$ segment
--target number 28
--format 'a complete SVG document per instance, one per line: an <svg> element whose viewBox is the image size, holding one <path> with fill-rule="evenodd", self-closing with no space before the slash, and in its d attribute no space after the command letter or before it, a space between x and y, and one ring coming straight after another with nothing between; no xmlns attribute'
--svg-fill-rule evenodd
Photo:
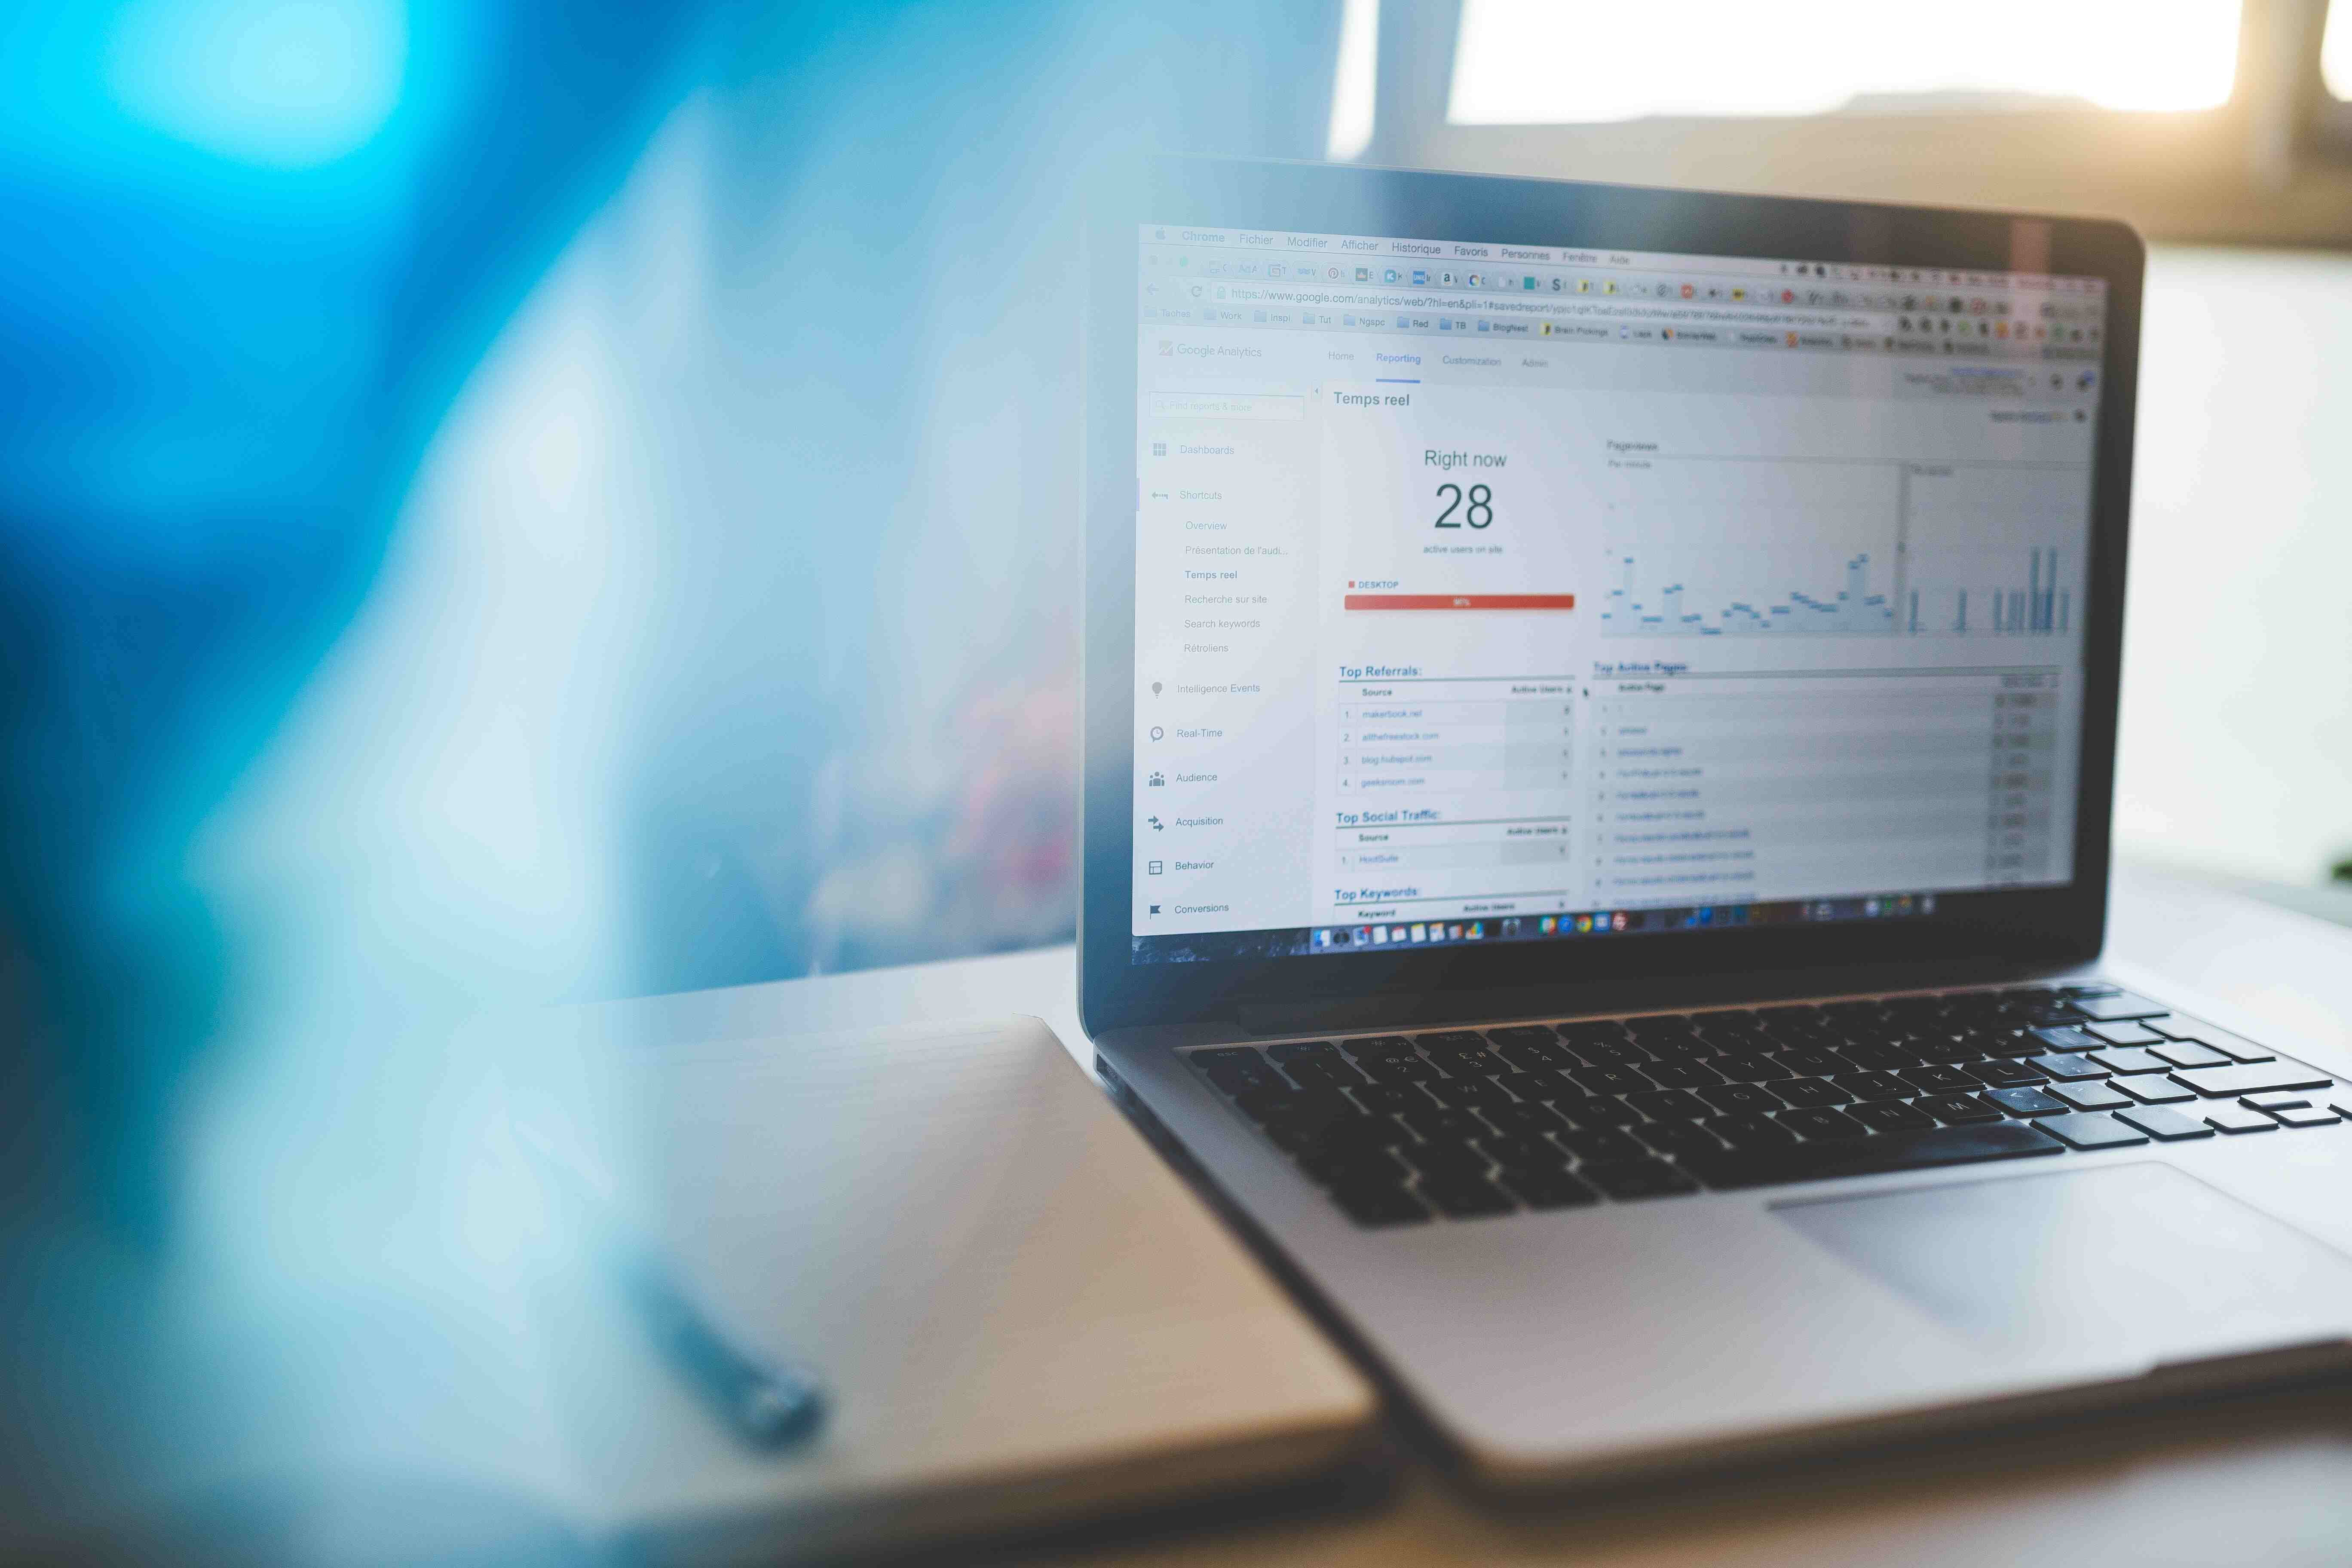
<svg viewBox="0 0 2352 1568"><path fill-rule="evenodd" d="M1475 484L1468 488L1466 498L1462 488L1451 483L1439 485L1436 493L1440 498L1452 498L1433 525L1437 528L1459 528L1465 522L1472 529L1486 529L1494 521L1491 488L1484 484ZM1454 521L1457 510L1463 511L1463 521Z"/></svg>

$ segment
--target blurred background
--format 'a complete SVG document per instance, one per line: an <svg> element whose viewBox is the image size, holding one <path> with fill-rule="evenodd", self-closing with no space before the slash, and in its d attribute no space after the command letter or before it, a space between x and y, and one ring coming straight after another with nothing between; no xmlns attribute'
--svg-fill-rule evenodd
<svg viewBox="0 0 2352 1568"><path fill-rule="evenodd" d="M1074 928L1079 426L1075 247L1086 182L1131 151L1165 149L2122 215L2152 237L2117 812L2121 848L2328 911L2352 854L2352 0L1977 0L1964 7L1659 0L1633 7L1522 0L795 5L778 0L23 0L0 22L0 999L24 1044L0 1082L0 1169L19 1218L66 1214L139 1253L194 1231L270 1270L302 1258L352 1269L350 1215L254 1205L298 1178L327 1191L366 1163L352 1083L388 1126L449 1105L446 1023L485 1007L730 984L1066 941ZM116 1277L101 1254L0 1285L12 1326L48 1321L68 1345ZM89 1384L69 1357L29 1378L90 1421Z"/></svg>

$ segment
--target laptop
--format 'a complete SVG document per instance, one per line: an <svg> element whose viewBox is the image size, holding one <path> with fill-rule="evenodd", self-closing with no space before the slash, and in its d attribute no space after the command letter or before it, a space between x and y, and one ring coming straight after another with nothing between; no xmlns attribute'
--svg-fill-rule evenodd
<svg viewBox="0 0 2352 1568"><path fill-rule="evenodd" d="M1168 159L1124 182L1090 232L1082 1014L1105 1077L1482 1483L1554 1487L1766 1458L2341 1366L2352 1348L2351 1068L2289 1040L2251 1037L2101 967L2144 247L2117 222L1307 165Z"/></svg>

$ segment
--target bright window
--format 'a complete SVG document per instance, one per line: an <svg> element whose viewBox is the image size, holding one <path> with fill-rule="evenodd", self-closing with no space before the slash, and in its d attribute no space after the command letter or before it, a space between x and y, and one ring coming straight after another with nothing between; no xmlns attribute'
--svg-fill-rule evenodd
<svg viewBox="0 0 2352 1568"><path fill-rule="evenodd" d="M1563 5L1542 0L1465 0L1447 119L1455 124L1590 123L1658 115L1789 116L1851 110L2014 108L2080 102L2117 110L2191 110L2219 106L2231 96L2242 0L1974 0L1963 6L1889 5L1883 0L1822 0L1803 8L1739 0L1652 0L1646 5ZM2341 98L2352 78L2352 35L2340 4L2328 40L2331 82Z"/></svg>
<svg viewBox="0 0 2352 1568"><path fill-rule="evenodd" d="M2328 91L2338 100L2352 101L2352 3L2340 0L2330 6L2322 49L2322 72Z"/></svg>

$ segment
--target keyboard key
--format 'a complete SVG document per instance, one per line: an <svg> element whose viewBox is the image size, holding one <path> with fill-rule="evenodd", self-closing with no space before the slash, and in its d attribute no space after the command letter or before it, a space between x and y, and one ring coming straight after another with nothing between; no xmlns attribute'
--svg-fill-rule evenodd
<svg viewBox="0 0 2352 1568"><path fill-rule="evenodd" d="M1996 1087L2021 1087L2040 1084L2046 1081L2038 1070L2019 1060L1997 1058L1971 1066L1970 1070L1984 1083Z"/></svg>
<svg viewBox="0 0 2352 1568"><path fill-rule="evenodd" d="M2138 1047L2105 1047L2092 1054L2088 1059L2120 1075L2131 1075L2165 1072L2173 1066L2151 1050Z"/></svg>
<svg viewBox="0 0 2352 1568"><path fill-rule="evenodd" d="M1723 1080L1750 1084L1766 1082L1777 1079L1800 1075L1787 1068L1769 1056L1751 1051L1727 1055L1712 1059L1708 1065Z"/></svg>
<svg viewBox="0 0 2352 1568"><path fill-rule="evenodd" d="M1784 1048L1775 1053L1775 1058L1785 1071L1785 1076L1810 1078L1826 1078L1844 1069L1844 1063L1825 1049L1801 1047Z"/></svg>
<svg viewBox="0 0 2352 1568"><path fill-rule="evenodd" d="M1653 1059L1651 1053L1642 1047L1627 1041L1621 1040L1613 1042L1581 1043L1567 1047L1580 1061L1595 1068L1636 1067Z"/></svg>
<svg viewBox="0 0 2352 1568"><path fill-rule="evenodd" d="M1389 1035L1350 1039L1339 1042L1345 1051L1359 1061L1369 1059L1415 1056L1412 1041L1403 1036Z"/></svg>
<svg viewBox="0 0 2352 1568"><path fill-rule="evenodd" d="M1959 1093L1974 1089L1979 1082L1973 1076L1955 1067L1929 1065L1906 1070L1899 1076L1919 1094Z"/></svg>
<svg viewBox="0 0 2352 1568"><path fill-rule="evenodd" d="M1320 1057L1327 1059L1339 1059L1338 1047L1329 1041L1296 1041L1275 1044L1265 1047L1264 1056L1286 1067L1291 1061Z"/></svg>
<svg viewBox="0 0 2352 1568"><path fill-rule="evenodd" d="M1857 1101L1906 1099L1913 1092L1903 1081L1891 1073L1866 1071L1843 1074L1832 1081L1852 1100Z"/></svg>
<svg viewBox="0 0 2352 1568"><path fill-rule="evenodd" d="M1427 1095L1441 1104L1465 1110L1489 1104L1515 1103L1509 1092L1491 1079L1481 1076L1465 1076L1423 1081L1421 1087Z"/></svg>
<svg viewBox="0 0 2352 1568"><path fill-rule="evenodd" d="M1630 1135L1615 1128L1581 1128L1557 1135L1555 1141L1580 1160L1588 1162L1614 1162L1637 1159L1646 1156L1647 1150Z"/></svg>
<svg viewBox="0 0 2352 1568"><path fill-rule="evenodd" d="M2116 1112L2115 1118L2162 1142L2176 1142L2212 1137L2215 1130L2200 1121L2192 1120L2176 1111L2160 1108L2135 1108Z"/></svg>
<svg viewBox="0 0 2352 1568"><path fill-rule="evenodd" d="M1459 1144L1487 1131L1486 1125L1476 1117L1464 1110L1439 1108L1403 1113L1398 1118L1418 1139L1425 1142Z"/></svg>
<svg viewBox="0 0 2352 1568"><path fill-rule="evenodd" d="M1689 1091L1660 1089L1629 1094L1623 1097L1626 1103L1640 1110L1651 1121L1693 1121L1710 1114L1710 1109Z"/></svg>
<svg viewBox="0 0 2352 1568"><path fill-rule="evenodd" d="M1772 1148L1784 1146L1797 1142L1797 1135L1769 1117L1751 1113L1714 1118L1703 1125L1735 1149Z"/></svg>
<svg viewBox="0 0 2352 1568"><path fill-rule="evenodd" d="M2209 1125L2226 1134L2265 1132L2277 1130L2278 1124L2273 1118L2239 1103L2203 1104L2187 1114L2200 1118Z"/></svg>
<svg viewBox="0 0 2352 1568"><path fill-rule="evenodd" d="M1479 1175L1425 1175L1416 1187L1420 1196L1450 1218L1466 1218L1496 1216L1516 1211L1516 1201Z"/></svg>
<svg viewBox="0 0 2352 1568"><path fill-rule="evenodd" d="M2084 1026L2084 1031L2110 1045L2120 1047L2138 1047L2158 1044L2168 1037L2155 1029L2137 1021L2094 1024Z"/></svg>
<svg viewBox="0 0 2352 1568"><path fill-rule="evenodd" d="M1349 1110L1344 1098L1332 1089L1301 1089L1271 1079L1231 1094L1237 1108L1255 1121L1265 1121L1292 1118L1310 1113L1337 1114Z"/></svg>
<svg viewBox="0 0 2352 1568"><path fill-rule="evenodd" d="M2058 1083L2048 1086L2046 1092L2064 1101L2077 1110L2087 1111L2109 1110L2134 1105L2139 1102L2116 1090L2108 1081L2085 1083Z"/></svg>
<svg viewBox="0 0 2352 1568"><path fill-rule="evenodd" d="M2078 1149L2092 1150L2137 1145L2148 1142L2146 1135L2117 1121L2114 1116L2103 1113L2080 1113L2042 1119L2032 1125Z"/></svg>
<svg viewBox="0 0 2352 1568"><path fill-rule="evenodd" d="M1740 1083L1696 1091L1699 1099L1717 1110L1727 1114L1762 1114L1781 1109L1785 1102L1769 1089L1751 1084Z"/></svg>
<svg viewBox="0 0 2352 1568"><path fill-rule="evenodd" d="M1564 1130L1570 1123L1548 1105L1529 1103L1482 1107L1478 1112L1479 1117L1503 1132L1535 1135Z"/></svg>
<svg viewBox="0 0 2352 1568"><path fill-rule="evenodd" d="M1642 1070L1654 1082L1665 1088L1678 1089L1694 1089L1724 1083L1724 1075L1699 1062L1667 1060L1645 1064Z"/></svg>
<svg viewBox="0 0 2352 1568"><path fill-rule="evenodd" d="M1907 1131L1934 1127L1937 1121L1929 1112L1902 1101L1883 1101L1855 1106L1850 1113L1875 1131L1884 1132Z"/></svg>
<svg viewBox="0 0 2352 1568"><path fill-rule="evenodd" d="M1339 1206L1360 1226L1383 1226L1426 1222L1431 1217L1429 1210L1404 1187L1390 1184L1349 1184L1333 1186L1330 1194Z"/></svg>
<svg viewBox="0 0 2352 1568"><path fill-rule="evenodd" d="M1581 1097L1571 1095L1551 1102L1554 1109L1573 1125L1581 1128L1612 1128L1626 1125L1642 1120L1641 1114L1623 1101L1613 1097Z"/></svg>
<svg viewBox="0 0 2352 1568"><path fill-rule="evenodd" d="M1722 1141L1698 1124L1687 1122L1648 1123L1632 1129L1633 1136L1657 1152L1677 1157L1698 1156L1720 1152L1726 1148Z"/></svg>
<svg viewBox="0 0 2352 1568"><path fill-rule="evenodd" d="M1477 1140L1477 1147L1497 1165L1505 1169L1540 1169L1565 1170L1570 1162L1567 1152L1540 1136L1496 1133Z"/></svg>
<svg viewBox="0 0 2352 1568"><path fill-rule="evenodd" d="M2109 1069L2084 1055L2047 1054L2025 1058L2028 1064L2052 1080L2063 1082L2089 1082L2102 1079L2109 1076Z"/></svg>
<svg viewBox="0 0 2352 1568"><path fill-rule="evenodd" d="M1297 1155L1325 1148L1329 1124L1312 1119L1282 1118L1265 1121L1260 1124L1267 1139L1287 1153Z"/></svg>
<svg viewBox="0 0 2352 1568"><path fill-rule="evenodd" d="M1551 1027L1540 1025L1505 1026L1486 1030L1486 1038L1496 1047L1520 1047L1528 1045L1557 1046L1559 1037Z"/></svg>
<svg viewBox="0 0 2352 1568"><path fill-rule="evenodd" d="M1568 1076L1574 1086L1587 1094L1597 1096L1613 1095L1651 1089L1656 1087L1644 1076L1631 1067L1597 1065L1577 1070Z"/></svg>
<svg viewBox="0 0 2352 1568"><path fill-rule="evenodd" d="M1418 1056L1359 1058L1356 1064L1360 1071L1374 1081L1387 1083L1420 1083L1436 1079L1441 1076L1435 1065Z"/></svg>
<svg viewBox="0 0 2352 1568"><path fill-rule="evenodd" d="M2183 1070L2173 1073L2175 1080L2209 1098L2232 1098L2266 1091L2297 1089L2324 1089L2333 1085L2329 1076L2289 1058L2280 1058L2267 1063Z"/></svg>
<svg viewBox="0 0 2352 1568"><path fill-rule="evenodd" d="M2169 1012L2168 1008L2146 997L2126 992L2117 992L2105 996L2077 995L2070 998L2071 1005L2095 1022L2162 1017Z"/></svg>
<svg viewBox="0 0 2352 1568"><path fill-rule="evenodd" d="M2163 1031L2177 1041L2204 1044L2239 1063L2266 1062L2274 1059L2274 1053L2259 1044L2193 1018L2177 1016L2165 1021Z"/></svg>
<svg viewBox="0 0 2352 1568"><path fill-rule="evenodd" d="M1538 1043L1514 1043L1497 1046L1496 1054L1524 1070L1554 1071L1580 1066L1580 1059L1566 1047L1553 1037Z"/></svg>
<svg viewBox="0 0 2352 1568"><path fill-rule="evenodd" d="M1990 1090L1982 1097L2015 1116L2031 1117L2070 1113L2074 1108L2068 1103L2035 1088L2016 1088Z"/></svg>
<svg viewBox="0 0 2352 1568"><path fill-rule="evenodd" d="M1349 1092L1357 1102L1374 1113L1391 1115L1401 1112L1433 1108L1434 1103L1430 1097L1411 1084L1370 1083L1352 1087Z"/></svg>
<svg viewBox="0 0 2352 1568"><path fill-rule="evenodd" d="M1504 1186L1532 1209L1549 1209L1585 1206L1599 1204L1600 1196L1591 1186L1560 1170L1506 1170L1500 1178Z"/></svg>
<svg viewBox="0 0 2352 1568"><path fill-rule="evenodd" d="M2189 1068L2225 1065L2231 1059L2221 1052L2200 1042L2168 1040L2148 1047L2152 1054L2176 1068Z"/></svg>
<svg viewBox="0 0 2352 1568"><path fill-rule="evenodd" d="M2040 1048L2040 1042L2005 1033L1984 1033L1912 1041L1911 1047L1926 1065L1956 1066L1994 1056L2012 1056Z"/></svg>
<svg viewBox="0 0 2352 1568"><path fill-rule="evenodd" d="M1867 1072L1889 1073L1922 1064L1914 1053L1899 1049L1882 1041L1860 1044L1848 1044L1836 1052L1855 1068Z"/></svg>
<svg viewBox="0 0 2352 1568"><path fill-rule="evenodd" d="M1400 1152L1408 1164L1426 1177L1484 1178L1495 1163L1483 1152L1465 1143L1443 1142L1425 1142L1402 1146Z"/></svg>
<svg viewBox="0 0 2352 1568"><path fill-rule="evenodd" d="M2112 1086L2141 1103L2155 1105L2179 1104L2193 1100L2197 1097L2168 1078L2143 1076L2116 1079Z"/></svg>
<svg viewBox="0 0 2352 1568"><path fill-rule="evenodd" d="M1293 1081L1304 1087L1319 1086L1336 1089L1349 1088L1368 1081L1365 1076L1334 1051L1328 1057L1306 1057L1295 1058L1284 1064L1285 1070Z"/></svg>
<svg viewBox="0 0 2352 1568"><path fill-rule="evenodd" d="M1864 1126L1838 1110L1800 1108L1782 1112L1777 1120L1810 1140L1840 1140L1864 1137L1868 1131Z"/></svg>
<svg viewBox="0 0 2352 1568"><path fill-rule="evenodd" d="M2335 1111L2323 1108L2306 1105L2300 1107L2283 1107L2271 1109L2268 1113L2290 1128L2306 1128L2335 1125L2341 1120Z"/></svg>
<svg viewBox="0 0 2352 1568"><path fill-rule="evenodd" d="M1957 1093L1927 1097L1914 1103L1941 1122L1962 1124L2001 1120L2006 1113L1975 1094Z"/></svg>
<svg viewBox="0 0 2352 1568"><path fill-rule="evenodd" d="M1811 1109L1824 1108L1846 1103L1846 1096L1829 1079L1822 1078L1803 1078L1794 1079L1776 1080L1772 1086L1773 1092L1791 1106Z"/></svg>
<svg viewBox="0 0 2352 1568"><path fill-rule="evenodd" d="M1779 1150L1738 1152L1690 1165L1689 1169L1710 1187L1733 1188L1769 1185L1903 1170L2057 1154L2063 1146L2036 1130L2048 1124L2003 1121L1977 1126L1945 1126L1920 1131L1891 1132L1832 1142L1809 1142Z"/></svg>
<svg viewBox="0 0 2352 1568"><path fill-rule="evenodd" d="M1694 1061L1709 1061L1722 1053L1715 1043L1696 1036L1673 1037L1651 1037L1642 1041L1638 1048L1644 1050L1655 1060Z"/></svg>
<svg viewBox="0 0 2352 1568"><path fill-rule="evenodd" d="M1486 1043L1485 1037L1476 1032L1468 1029L1424 1034L1414 1037L1414 1043L1423 1050L1433 1053L1484 1052Z"/></svg>
<svg viewBox="0 0 2352 1568"><path fill-rule="evenodd" d="M1533 1103L1549 1102L1575 1093L1566 1078L1559 1071L1549 1069L1538 1070L1502 1075L1495 1080L1518 1100Z"/></svg>
<svg viewBox="0 0 2352 1568"><path fill-rule="evenodd" d="M1689 1176L1659 1160L1643 1160L1587 1164L1580 1168L1577 1174L1614 1199L1628 1200L1685 1194L1698 1190L1698 1184Z"/></svg>
<svg viewBox="0 0 2352 1568"><path fill-rule="evenodd" d="M1654 1038L1687 1036L1696 1032L1687 1016L1679 1014L1662 1014L1631 1017L1622 1020L1625 1032L1637 1041Z"/></svg>
<svg viewBox="0 0 2352 1568"><path fill-rule="evenodd" d="M1572 1046L1590 1041L1597 1043L1625 1040L1627 1036L1622 1023L1614 1019L1570 1021L1555 1026L1557 1034Z"/></svg>
<svg viewBox="0 0 2352 1568"><path fill-rule="evenodd" d="M2106 1043L2075 1027L2042 1027L2032 1031L2032 1037L2053 1052L2064 1054L2095 1050Z"/></svg>
<svg viewBox="0 0 2352 1568"><path fill-rule="evenodd" d="M1271 1064L1266 1063L1253 1052L1248 1061L1226 1060L1213 1063L1203 1069L1211 1083L1229 1096L1237 1095L1252 1090L1270 1088L1286 1089L1291 1087L1273 1070Z"/></svg>

